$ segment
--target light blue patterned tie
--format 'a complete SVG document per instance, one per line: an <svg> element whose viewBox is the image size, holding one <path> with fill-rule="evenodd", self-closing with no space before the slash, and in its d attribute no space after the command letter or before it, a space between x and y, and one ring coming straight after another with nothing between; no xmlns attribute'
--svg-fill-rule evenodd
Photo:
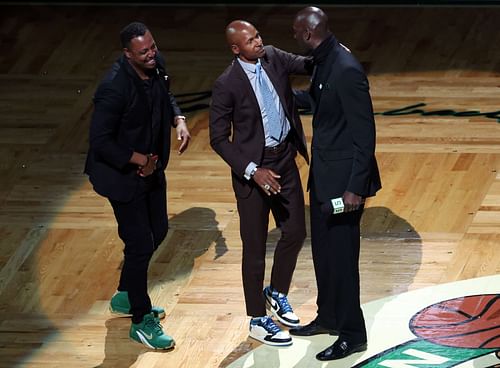
<svg viewBox="0 0 500 368"><path fill-rule="evenodd" d="M282 127L279 113L274 102L272 92L266 82L264 77L262 75L262 71L260 61L256 65L256 75L259 88L267 118L269 133L272 138L279 142L282 134Z"/></svg>

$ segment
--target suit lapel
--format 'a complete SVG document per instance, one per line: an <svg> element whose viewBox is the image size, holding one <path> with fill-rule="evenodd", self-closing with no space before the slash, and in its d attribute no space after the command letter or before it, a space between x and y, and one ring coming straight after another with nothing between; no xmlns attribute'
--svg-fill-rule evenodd
<svg viewBox="0 0 500 368"><path fill-rule="evenodd" d="M267 60L267 58L263 59L261 59L262 68L264 69L268 77L272 83L275 90L278 95L281 102L283 103L283 97L280 93L281 88L277 88L281 86L279 82L276 78L274 71L273 72L272 67L270 64Z"/></svg>
<svg viewBox="0 0 500 368"><path fill-rule="evenodd" d="M230 79L235 79L239 81L238 83L242 89L241 93L250 97L250 98L260 112L260 107L257 100L255 93L245 72L238 61L234 58L231 71L232 78Z"/></svg>
<svg viewBox="0 0 500 368"><path fill-rule="evenodd" d="M317 67L315 64L313 71L310 81L310 85L308 93L311 106L311 110L313 114L313 120L316 110L316 106L317 106L315 101L313 97L312 99L312 93L314 86L314 85L316 82Z"/></svg>
<svg viewBox="0 0 500 368"><path fill-rule="evenodd" d="M281 104L283 112L284 112L290 124L296 124L290 116L289 116L285 97L282 92L283 88L277 76L268 60L268 56L266 54L266 58L261 59L262 66L266 72L266 73L270 80L277 94Z"/></svg>

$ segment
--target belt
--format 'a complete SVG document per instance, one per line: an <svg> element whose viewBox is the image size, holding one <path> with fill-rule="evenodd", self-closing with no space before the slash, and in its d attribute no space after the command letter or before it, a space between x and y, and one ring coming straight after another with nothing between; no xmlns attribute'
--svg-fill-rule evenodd
<svg viewBox="0 0 500 368"><path fill-rule="evenodd" d="M264 153L269 154L277 154L283 152L287 147L288 143L288 139L285 139L284 141L279 144L275 146L269 147L265 147L264 149Z"/></svg>

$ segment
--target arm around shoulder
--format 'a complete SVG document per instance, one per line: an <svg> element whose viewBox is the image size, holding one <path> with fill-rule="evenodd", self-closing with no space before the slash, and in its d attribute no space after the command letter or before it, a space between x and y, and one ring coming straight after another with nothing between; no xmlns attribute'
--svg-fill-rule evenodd
<svg viewBox="0 0 500 368"><path fill-rule="evenodd" d="M289 74L294 74L311 75L314 67L313 62L312 56L304 56L288 52L271 46L271 49L276 55L280 60L280 63L285 66Z"/></svg>

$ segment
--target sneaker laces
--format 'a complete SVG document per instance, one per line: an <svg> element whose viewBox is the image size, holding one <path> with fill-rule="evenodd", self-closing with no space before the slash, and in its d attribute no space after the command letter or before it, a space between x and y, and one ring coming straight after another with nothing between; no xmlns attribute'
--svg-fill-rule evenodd
<svg viewBox="0 0 500 368"><path fill-rule="evenodd" d="M286 296L286 295L279 293L277 293L277 297L280 308L283 312L284 313L293 312L291 305L290 305Z"/></svg>
<svg viewBox="0 0 500 368"><path fill-rule="evenodd" d="M145 322L145 326L151 329L155 334L159 336L163 334L163 331L161 323L155 318L150 318L152 319L147 319Z"/></svg>
<svg viewBox="0 0 500 368"><path fill-rule="evenodd" d="M282 331L281 330L274 322L270 317L265 317L265 321L263 322L263 326L266 330L274 335L275 335Z"/></svg>

